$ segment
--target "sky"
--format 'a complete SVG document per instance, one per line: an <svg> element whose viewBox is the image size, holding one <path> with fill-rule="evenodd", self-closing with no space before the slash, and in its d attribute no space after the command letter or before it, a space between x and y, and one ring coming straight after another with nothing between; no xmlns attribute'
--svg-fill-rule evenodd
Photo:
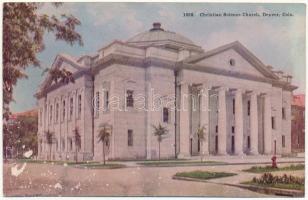
<svg viewBox="0 0 308 200"><path fill-rule="evenodd" d="M40 8L39 13L59 16L63 13L75 15L82 23L76 30L82 35L84 46L76 45L72 46L62 41L56 41L52 34L46 34L44 40L46 49L37 56L41 62L42 68L29 66L26 71L28 79L19 80L13 94L15 101L10 104L12 112L20 112L35 108L36 100L33 96L46 75L41 75L44 68L51 66L57 54L66 53L77 57L81 55L94 53L114 40L120 40L125 41L136 34L149 30L154 22L160 22L165 30L173 31L187 37L206 51L237 40L245 46L266 65L272 65L275 69L283 71L293 76L293 84L299 87L294 93L305 93L305 43L305 4L258 4L248 3L244 4L206 3L65 3L58 9L49 4L45 4ZM208 13L227 12L238 13L247 12L252 13L256 12L261 13L292 13L293 17L201 17L197 16L191 17L183 17L183 12L194 12L196 16L199 12Z"/></svg>

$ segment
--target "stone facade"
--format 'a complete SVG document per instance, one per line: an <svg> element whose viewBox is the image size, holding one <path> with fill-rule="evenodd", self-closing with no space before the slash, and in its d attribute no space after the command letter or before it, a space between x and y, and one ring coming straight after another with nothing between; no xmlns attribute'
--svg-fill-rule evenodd
<svg viewBox="0 0 308 200"><path fill-rule="evenodd" d="M167 158L214 154L221 155L230 155L284 154L291 153L291 103L292 91L297 88L291 84L291 76L265 65L241 44L237 41L206 52L187 38L173 32L163 30L159 23L154 23L153 29L137 35L125 42L115 41L98 51L95 55L76 58L63 54L57 55L52 68L66 69L72 72L75 79L74 83L63 84L53 82L50 75L43 81L36 95L39 107L39 158L44 159L48 158L50 150L52 159L61 160L72 160L76 154L74 130L78 129L81 136L81 148L77 154L79 160L102 160L102 144L97 141L98 134L103 124L109 124L112 128L112 133L106 145L107 159L156 159L158 155L158 139L153 133L153 127L160 124L168 129L168 133L161 142L161 157ZM195 133L202 125L205 129L205 139L201 141ZM45 135L46 131L52 132L54 136L52 145L47 143Z"/></svg>

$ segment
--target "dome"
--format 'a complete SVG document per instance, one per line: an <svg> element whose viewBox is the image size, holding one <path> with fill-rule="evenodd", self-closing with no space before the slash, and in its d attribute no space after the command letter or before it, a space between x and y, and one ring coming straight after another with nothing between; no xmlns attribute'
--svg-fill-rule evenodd
<svg viewBox="0 0 308 200"><path fill-rule="evenodd" d="M133 44L137 46L171 46L175 48L176 49L184 48L200 50L201 48L193 43L191 40L181 35L174 32L166 31L165 30L161 28L161 24L159 23L153 23L153 28L152 28L148 31L138 34L128 40L127 41L128 44Z"/></svg>

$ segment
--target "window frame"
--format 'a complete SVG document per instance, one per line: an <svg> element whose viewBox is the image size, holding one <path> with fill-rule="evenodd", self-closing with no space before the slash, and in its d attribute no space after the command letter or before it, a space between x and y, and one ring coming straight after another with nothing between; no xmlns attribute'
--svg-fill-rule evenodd
<svg viewBox="0 0 308 200"><path fill-rule="evenodd" d="M82 97L80 93L78 96L78 101L77 99L78 103L78 107L77 110L78 108L77 115L77 119L80 119L81 118L82 106Z"/></svg>
<svg viewBox="0 0 308 200"><path fill-rule="evenodd" d="M74 100L72 96L70 99L69 117L69 120L72 120L73 114L74 104Z"/></svg>
<svg viewBox="0 0 308 200"><path fill-rule="evenodd" d="M271 122L272 130L275 130L276 128L276 120L274 116L271 117Z"/></svg>
<svg viewBox="0 0 308 200"><path fill-rule="evenodd" d="M162 119L163 123L170 123L170 109L167 107L163 107ZM167 116L164 115L166 114ZM166 110L166 113L165 112ZM165 118L166 117L168 118Z"/></svg>
<svg viewBox="0 0 308 200"><path fill-rule="evenodd" d="M285 148L286 146L285 139L285 135L282 135L282 148Z"/></svg>
<svg viewBox="0 0 308 200"><path fill-rule="evenodd" d="M100 102L100 92L98 91L96 91L95 96L95 117L99 117Z"/></svg>
<svg viewBox="0 0 308 200"><path fill-rule="evenodd" d="M128 129L127 132L127 143L128 147L132 147L133 145L133 130L132 129Z"/></svg>
<svg viewBox="0 0 308 200"><path fill-rule="evenodd" d="M52 124L53 120L52 122L53 114L53 107L52 103L49 107L49 124Z"/></svg>
<svg viewBox="0 0 308 200"><path fill-rule="evenodd" d="M109 106L110 100L109 101L110 97L109 92L110 91L106 90L104 92L104 111L108 111L109 110Z"/></svg>
<svg viewBox="0 0 308 200"><path fill-rule="evenodd" d="M286 118L285 107L282 107L282 119L285 120Z"/></svg>
<svg viewBox="0 0 308 200"><path fill-rule="evenodd" d="M126 107L130 107L133 108L134 106L134 90L132 90L128 89L127 91L126 89Z"/></svg>
<svg viewBox="0 0 308 200"><path fill-rule="evenodd" d="M247 115L250 116L251 110L251 102L249 99L247 102Z"/></svg>

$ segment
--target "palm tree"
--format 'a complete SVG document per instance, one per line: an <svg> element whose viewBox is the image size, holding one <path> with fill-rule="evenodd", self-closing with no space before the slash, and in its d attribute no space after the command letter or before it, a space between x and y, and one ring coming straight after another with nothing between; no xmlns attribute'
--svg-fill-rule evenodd
<svg viewBox="0 0 308 200"><path fill-rule="evenodd" d="M77 164L78 160L78 153L81 147L81 138L78 127L76 127L73 131L74 135L75 149L76 150L75 152L76 156L75 154L75 160Z"/></svg>
<svg viewBox="0 0 308 200"><path fill-rule="evenodd" d="M51 160L51 152L53 140L53 133L51 131L47 130L45 133L46 141L49 146L49 160Z"/></svg>
<svg viewBox="0 0 308 200"><path fill-rule="evenodd" d="M201 149L201 153L200 158L201 156L201 161L202 163L203 155L203 149L202 151L203 147L203 143L205 139L205 133L206 135L205 130L206 130L205 126L199 126L196 132L196 136L197 135L200 142Z"/></svg>
<svg viewBox="0 0 308 200"><path fill-rule="evenodd" d="M168 134L168 129L165 127L164 127L160 124L157 126L152 125L152 126L154 129L154 135L157 137L159 149L159 161L160 159L160 144L164 138L163 136Z"/></svg>
<svg viewBox="0 0 308 200"><path fill-rule="evenodd" d="M111 135L112 129L111 125L109 125L106 123L105 123L100 126L100 128L99 133L97 137L98 138L98 142L102 142L103 159L103 162L105 166L105 145L108 140L109 142L109 138Z"/></svg>

